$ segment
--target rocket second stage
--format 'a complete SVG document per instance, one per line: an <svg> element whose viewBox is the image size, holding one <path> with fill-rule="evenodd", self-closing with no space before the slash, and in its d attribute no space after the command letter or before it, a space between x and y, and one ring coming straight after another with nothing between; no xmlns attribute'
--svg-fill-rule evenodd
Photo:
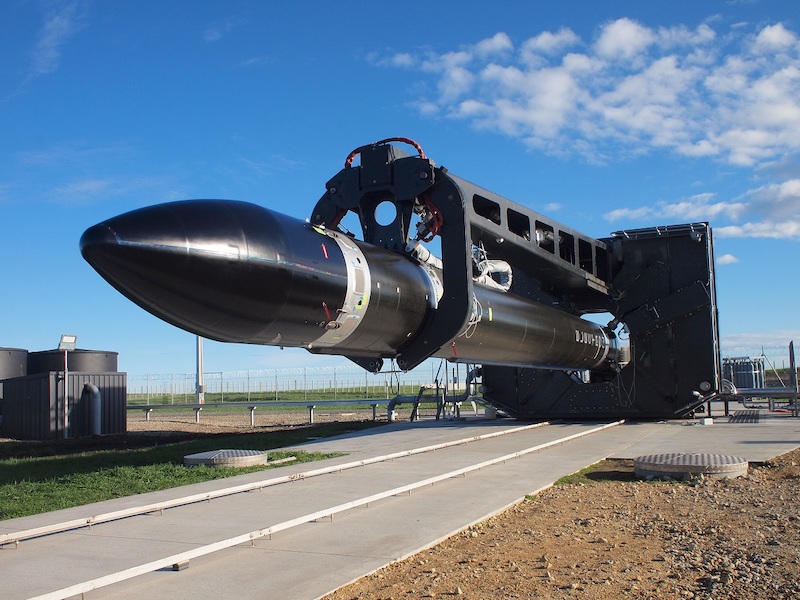
<svg viewBox="0 0 800 600"><path fill-rule="evenodd" d="M156 317L200 336L221 341L305 348L313 352L375 359L402 357L403 349L423 328L442 294L438 271L405 255L380 248L249 203L217 200L194 200L157 205L120 215L87 229L80 241L83 257L116 289ZM604 369L619 358L615 339L602 327L562 311L475 282L472 315L465 329L434 355L463 362L569 369Z"/></svg>

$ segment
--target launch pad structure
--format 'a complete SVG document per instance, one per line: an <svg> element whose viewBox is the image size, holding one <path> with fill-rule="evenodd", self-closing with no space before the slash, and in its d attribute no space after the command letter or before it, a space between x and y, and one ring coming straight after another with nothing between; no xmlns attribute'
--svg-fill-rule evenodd
<svg viewBox="0 0 800 600"><path fill-rule="evenodd" d="M410 369L434 354L458 362L459 335L475 320L475 249L488 258L508 263L514 279L505 293L559 311L542 316L539 323L532 323L529 307L514 325L524 338L537 335L549 344L549 354L537 365L504 364L504 359L481 352L483 397L492 404L519 418L608 418L681 418L721 393L720 353L715 290L712 232L707 222L614 232L608 238L594 239L454 175L430 161L418 146L419 156L411 156L388 141L409 141L401 137L358 148L328 184L311 217L312 224L335 229L349 210L359 215L364 242L402 254L414 248L412 216L420 216L417 239L441 237L441 281L444 292L422 331L399 350L398 365ZM608 313L614 317L605 332L611 337L624 330L629 342L618 356L587 369L555 369L550 366L580 347L602 348L605 341L579 330L547 339L566 316L577 317L592 313ZM352 360L371 370L380 370L382 361L351 355ZM389 202L397 215L381 225L376 214ZM478 319L492 319L492 309L484 307ZM360 153L361 166L351 167L352 157ZM519 337L508 337L507 343L522 345ZM569 330L573 320L562 327Z"/></svg>
<svg viewBox="0 0 800 600"><path fill-rule="evenodd" d="M371 372L379 372L388 358L406 372L432 356L470 365L485 400L508 414L525 419L681 418L723 394L711 230L707 222L620 231L605 238L592 238L454 175L425 156L421 146L406 138L392 138L355 149L328 184L306 223L258 205L228 200L192 200L155 205L114 217L88 229L80 240L83 257L115 288L155 316L199 336L220 341L303 348L313 353L344 356ZM350 212L359 219L360 237L342 227ZM395 142L413 144L417 155L406 153ZM583 316L607 320L603 326Z"/></svg>

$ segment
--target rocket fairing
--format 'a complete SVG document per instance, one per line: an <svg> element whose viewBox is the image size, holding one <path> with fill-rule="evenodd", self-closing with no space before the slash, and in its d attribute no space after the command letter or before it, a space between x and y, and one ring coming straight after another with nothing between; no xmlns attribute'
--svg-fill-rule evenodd
<svg viewBox="0 0 800 600"><path fill-rule="evenodd" d="M253 204L223 200L190 200L152 206L111 218L86 230L80 241L82 255L100 275L125 296L154 315L182 329L218 341L305 348L311 352L374 359L403 357L403 350L423 328L438 306L442 286L439 269L410 256L375 246L332 230L318 227ZM459 334L432 354L452 361L565 369L609 369L619 357L615 338L602 327L566 312L475 282L470 320Z"/></svg>

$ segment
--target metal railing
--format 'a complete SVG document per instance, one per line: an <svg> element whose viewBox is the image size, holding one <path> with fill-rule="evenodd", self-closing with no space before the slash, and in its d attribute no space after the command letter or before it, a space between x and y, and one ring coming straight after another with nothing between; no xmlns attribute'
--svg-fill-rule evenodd
<svg viewBox="0 0 800 600"><path fill-rule="evenodd" d="M308 422L313 424L315 420L315 410L318 406L323 407L343 406L362 407L370 407L372 411L372 421L377 420L377 407L381 405L388 405L392 400L387 399L373 400L342 400L312 401L306 402L298 401L236 402L192 404L128 404L127 411L133 411L140 410L144 412L146 421L150 420L152 411L158 409L178 410L183 409L194 410L195 423L200 423L201 410L225 407L225 409L248 409L250 416L250 426L255 427L255 413L257 408L265 408L269 409L286 407L290 408L305 407L308 411Z"/></svg>

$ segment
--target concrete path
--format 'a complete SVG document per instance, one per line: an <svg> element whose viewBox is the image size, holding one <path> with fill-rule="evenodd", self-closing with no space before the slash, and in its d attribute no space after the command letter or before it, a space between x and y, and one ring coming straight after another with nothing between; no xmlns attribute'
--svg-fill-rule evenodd
<svg viewBox="0 0 800 600"><path fill-rule="evenodd" d="M645 454L673 452L704 452L736 455L759 462L800 446L800 419L773 415L759 423L734 424L718 417L712 426L691 425L680 422L625 424L457 478L448 479L434 485L284 531L275 536L192 560L183 571L160 570L90 592L86 598L317 598L391 562L410 555L504 509L562 477L606 457L631 458ZM304 480L177 509L27 541L0 551L0 577L3 598L28 598L87 579L221 539L399 485L595 427L596 423L575 423L533 429L451 449ZM470 420L453 422L397 423L348 436L303 444L303 450L346 452L348 456L311 465L340 464L396 451L518 427L515 421ZM192 493L265 477L260 473L57 512L0 522L0 533ZM270 475L306 471L309 465L295 465L271 471Z"/></svg>

